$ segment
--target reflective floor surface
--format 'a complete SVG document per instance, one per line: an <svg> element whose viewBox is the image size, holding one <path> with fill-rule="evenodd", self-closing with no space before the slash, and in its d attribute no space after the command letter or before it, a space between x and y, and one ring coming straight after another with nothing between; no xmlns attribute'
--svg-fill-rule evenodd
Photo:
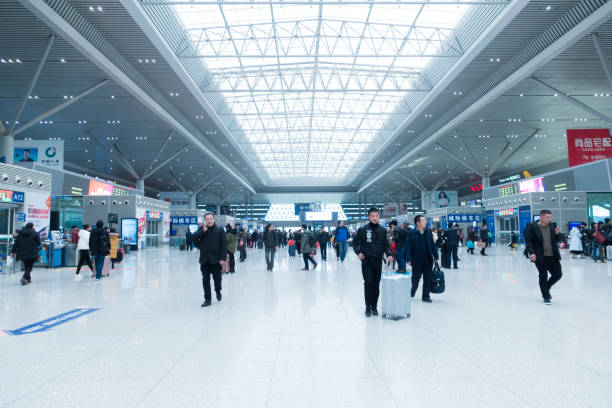
<svg viewBox="0 0 612 408"><path fill-rule="evenodd" d="M489 249L489 257L467 254L460 248L460 270L446 270L447 292L433 297L433 304L412 301L412 318L398 321L364 317L362 279L358 260L353 253L341 265L330 250L329 261L313 271L303 271L301 258L289 258L285 249L280 249L274 272L266 272L263 250L249 250L247 263L237 263L237 274L223 276L223 301L203 310L200 306L203 296L196 251L189 253L163 248L130 254L111 276L95 283L86 271L83 281L74 281L74 268L57 270L34 269L32 285L21 287L18 275L0 275L0 330L14 330L78 308L101 308L43 331L20 335L0 335L0 406L21 407L431 407L612 407L612 265L564 257L563 278L552 290L553 306L545 306L540 298L535 268L520 254L503 247Z"/></svg>

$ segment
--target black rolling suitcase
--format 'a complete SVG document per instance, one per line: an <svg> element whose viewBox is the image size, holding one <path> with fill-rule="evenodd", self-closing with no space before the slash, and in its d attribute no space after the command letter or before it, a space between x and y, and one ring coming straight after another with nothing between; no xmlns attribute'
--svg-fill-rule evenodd
<svg viewBox="0 0 612 408"><path fill-rule="evenodd" d="M179 246L180 251L185 251L186 247L186 245L184 244L180 244L180 248Z"/></svg>
<svg viewBox="0 0 612 408"><path fill-rule="evenodd" d="M263 241L261 240L260 239L257 243L258 250L259 249L263 249L264 245Z"/></svg>

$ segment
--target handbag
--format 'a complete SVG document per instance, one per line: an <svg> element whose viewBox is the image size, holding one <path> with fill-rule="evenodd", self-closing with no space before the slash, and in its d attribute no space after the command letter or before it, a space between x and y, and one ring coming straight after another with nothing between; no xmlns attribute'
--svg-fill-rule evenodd
<svg viewBox="0 0 612 408"><path fill-rule="evenodd" d="M430 292L435 294L439 294L444 293L445 289L445 279L444 274L439 265L438 262L435 262L432 272L433 277L432 278L432 282Z"/></svg>
<svg viewBox="0 0 612 408"><path fill-rule="evenodd" d="M477 243L477 247L480 248L484 248L486 247L486 243L483 241L478 241Z"/></svg>

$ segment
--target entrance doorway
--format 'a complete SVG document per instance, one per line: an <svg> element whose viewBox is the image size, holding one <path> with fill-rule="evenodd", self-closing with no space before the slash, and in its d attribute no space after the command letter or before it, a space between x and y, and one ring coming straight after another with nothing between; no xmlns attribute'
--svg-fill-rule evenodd
<svg viewBox="0 0 612 408"><path fill-rule="evenodd" d="M161 219L151 219L147 218L146 231L146 244L147 248L159 247L159 238Z"/></svg>

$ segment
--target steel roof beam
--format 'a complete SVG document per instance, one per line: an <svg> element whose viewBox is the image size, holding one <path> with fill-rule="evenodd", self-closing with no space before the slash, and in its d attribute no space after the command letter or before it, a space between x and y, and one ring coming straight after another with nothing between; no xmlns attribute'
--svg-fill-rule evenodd
<svg viewBox="0 0 612 408"><path fill-rule="evenodd" d="M32 126L69 106L85 96L89 94L105 84L110 80L105 79L85 90L80 93L72 98L65 101L45 112L39 115L35 118L24 124L15 130L8 134L14 136L26 130Z"/></svg>
<svg viewBox="0 0 612 408"><path fill-rule="evenodd" d="M191 6L198 5L212 5L216 6L225 4L230 5L246 5L250 6L263 5L299 5L303 6L318 5L338 5L342 6L349 5L370 5L372 0L357 1L353 0L346 1L338 0L318 0L309 2L301 1L293 1L273 0L269 1L261 0L227 1L203 0L192 0L172 1L154 0L152 1L141 1L145 5L163 5L167 6L178 5L187 5ZM451 5L455 6L460 5L508 5L510 1L497 0L487 1L478 1L470 0L466 1L454 0L437 1L433 2L428 0L383 0L375 2L376 5L390 5L394 6L407 5Z"/></svg>
<svg viewBox="0 0 612 408"><path fill-rule="evenodd" d="M589 113L609 123L612 123L612 118L580 101L564 92L549 84L535 77L531 77L532 80L551 90L555 92L562 98Z"/></svg>
<svg viewBox="0 0 612 408"><path fill-rule="evenodd" d="M612 89L612 74L608 62L601 45L599 35L596 33L592 33L591 36L598 54L604 70L606 74L610 86Z"/></svg>
<svg viewBox="0 0 612 408"><path fill-rule="evenodd" d="M130 173L134 175L137 179L137 180L141 178L137 172L129 161L129 160L121 151L118 147L116 143L113 143L113 146L117 155L121 160Z"/></svg>
<svg viewBox="0 0 612 408"><path fill-rule="evenodd" d="M431 190L432 191L437 191L437 189L441 186L458 170L464 165L460 164L451 171L450 169L448 170L446 175L445 175L439 180L434 185Z"/></svg>
<svg viewBox="0 0 612 408"><path fill-rule="evenodd" d="M192 194L194 194L196 195L206 187L212 183L216 178L222 174L222 171L219 171L218 173L213 176L207 181L200 186L194 190Z"/></svg>
<svg viewBox="0 0 612 408"><path fill-rule="evenodd" d="M80 172L84 174L89 174L100 175L108 179L109 175L103 172L93 169L90 167L84 167L71 162L64 161L65 167L71 168ZM112 177L112 179L125 184L126 185L133 185L133 181L115 177ZM148 187L147 188L154 191L158 192L161 190Z"/></svg>
<svg viewBox="0 0 612 408"><path fill-rule="evenodd" d="M169 178L178 186L180 190L188 195L189 195L188 189L180 182L179 183L178 179L172 171L173 170L169 170L168 175L169 173Z"/></svg>
<svg viewBox="0 0 612 408"><path fill-rule="evenodd" d="M475 165L478 165L478 161L476 159L473 155L471 151L468 147L464 140L458 132L456 128L454 131L456 137L459 141L461 145L468 155Z"/></svg>
<svg viewBox="0 0 612 408"><path fill-rule="evenodd" d="M478 170L474 167L467 161L458 156L450 150L438 143L435 145L459 162L480 176L483 177L483 172L479 170Z"/></svg>
<svg viewBox="0 0 612 408"><path fill-rule="evenodd" d="M612 2L608 2L585 18L566 33L522 66L479 99L418 144L411 147L402 157L395 159L395 163L399 164L415 155L439 138L447 134L462 123L487 106L510 89L529 77L532 73L580 40L607 21L612 15ZM378 174L362 184L358 191L360 192L394 169L397 166L389 166ZM494 22L489 26L490 30L485 30L483 34L492 36L491 40L501 31L506 24L501 25ZM518 7L519 1L515 1L505 9L510 10L513 6ZM516 12L515 16L526 4L522 4ZM484 47L481 40L474 44ZM468 50L463 58L472 54ZM509 17L505 12L502 20ZM434 94L434 89L425 99ZM441 80L435 89L445 81ZM415 110L420 115L423 111Z"/></svg>
<svg viewBox="0 0 612 408"><path fill-rule="evenodd" d="M124 162L123 159L110 148L108 147L102 142L92 135L91 134L91 139L97 144L104 150L122 166L131 174L138 180L139 176L132 167L129 163Z"/></svg>
<svg viewBox="0 0 612 408"><path fill-rule="evenodd" d="M503 162L499 164L502 165L506 163L524 146L530 141L532 137L536 135L540 130L541 129L536 129L522 142L521 142L519 146L511 151L511 152L503 161Z"/></svg>
<svg viewBox="0 0 612 408"><path fill-rule="evenodd" d="M147 178L164 167L174 159L180 155L183 151L189 147L188 143L182 147L176 152L164 161L154 169L146 173L143 177L143 179Z"/></svg>
<svg viewBox="0 0 612 408"><path fill-rule="evenodd" d="M47 59L55 39L55 35L50 35L46 46L37 65L32 78L20 103L17 110L12 124L9 130L9 133L13 131L16 125L20 118L34 87L38 80L43 67Z"/></svg>
<svg viewBox="0 0 612 408"><path fill-rule="evenodd" d="M177 132L197 147L250 190L256 192L245 177L239 174L232 166L227 164L215 149L202 143L198 136L193 133L138 85L82 35L43 0L18 0L20 4L30 11L43 22L69 42L74 47L118 84Z"/></svg>
<svg viewBox="0 0 612 408"><path fill-rule="evenodd" d="M148 178L151 175L156 172L159 168L155 168L155 170L151 170L153 169L153 163L157 163L157 162L161 155L165 150L166 147L170 141L171 141L173 132L170 132L167 138L162 145L160 149L153 160L152 159L151 164L145 172L142 177L144 179Z"/></svg>
<svg viewBox="0 0 612 408"><path fill-rule="evenodd" d="M491 168L487 170L487 175L490 176L496 171L497 167L501 164L501 160L503 156L509 147L511 142L507 142L506 144L499 155L494 163L491 167Z"/></svg>

